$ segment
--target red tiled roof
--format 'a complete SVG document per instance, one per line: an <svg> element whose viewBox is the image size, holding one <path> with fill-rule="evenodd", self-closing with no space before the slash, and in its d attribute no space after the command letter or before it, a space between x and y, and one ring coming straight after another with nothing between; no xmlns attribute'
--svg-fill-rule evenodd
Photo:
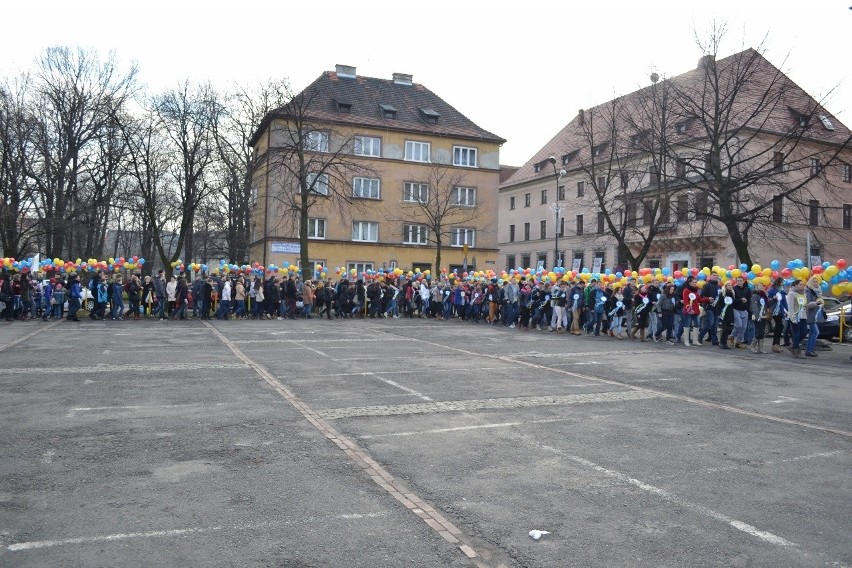
<svg viewBox="0 0 852 568"><path fill-rule="evenodd" d="M797 125L797 113L811 116L810 127L803 137L829 144L847 144L852 134L848 128L753 48L714 62L721 78L748 77L747 81L738 81L739 92L732 99L732 117L743 116L743 121L737 122L736 117L730 120L730 128L746 127L770 133L785 134ZM554 176L552 167L548 163L537 173L534 166L553 156L557 158L557 167L569 169L587 161L590 151L588 134L583 132L579 113L522 166L513 176L503 183L503 188L540 178L545 178ZM700 67L669 79L677 93L696 94L703 90L705 71ZM628 111L637 108L643 97L649 97L654 86L648 86L616 99ZM607 121L600 119L611 111L612 100L582 112L584 120L599 125ZM619 136L623 141L640 132L635 124L626 119L619 120ZM781 95L757 114L752 110L761 106L761 99L767 92L767 84ZM701 134L695 121L691 121L687 132L683 134L672 133L673 137L681 136L685 139L700 138ZM601 144L608 141L610 134L595 127L595 144ZM573 152L578 152L567 165L561 166L562 157ZM835 129L831 131L823 125L820 116L826 117ZM677 122L689 120L685 115L672 120L672 128Z"/></svg>
<svg viewBox="0 0 852 568"><path fill-rule="evenodd" d="M310 119L316 121L376 128L407 131L428 136L449 136L493 142L499 144L505 143L505 139L481 128L422 84L398 84L391 80L359 76L352 78L338 76L336 72L326 71L300 94L316 94L309 111ZM266 116L250 142L252 146L273 116L281 115L283 109L279 109ZM426 123L419 109L430 109L440 115L436 124ZM385 118L379 105L392 105L397 111L396 118ZM338 111L338 102L351 105L350 112Z"/></svg>

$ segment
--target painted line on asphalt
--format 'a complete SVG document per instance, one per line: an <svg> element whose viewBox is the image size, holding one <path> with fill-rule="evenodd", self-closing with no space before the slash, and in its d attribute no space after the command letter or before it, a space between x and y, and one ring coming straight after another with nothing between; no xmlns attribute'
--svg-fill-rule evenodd
<svg viewBox="0 0 852 568"><path fill-rule="evenodd" d="M196 404L178 404L174 405L145 405L123 406L86 407L82 407L72 408L66 415L66 417L76 417L77 413L88 412L115 411L120 411L127 410L132 411L136 410L159 409L164 409L183 408L193 406L199 406Z"/></svg>
<svg viewBox="0 0 852 568"><path fill-rule="evenodd" d="M35 330L25 335L6 344L0 346L0 351L3 351L21 343L41 333L58 325L62 321L66 320L57 320L45 326L42 326Z"/></svg>
<svg viewBox="0 0 852 568"><path fill-rule="evenodd" d="M11 552L21 552L38 549L58 547L73 545L80 545L157 538L164 538L214 532L251 530L277 528L306 522L302 520L298 521L271 521L259 523L251 523L202 527L127 533L120 533L63 539L51 540L31 541L11 544L4 547ZM389 512L377 512L373 513L355 513L336 515L332 517L318 518L312 516L311 521L346 520L356 520L378 518L389 515Z"/></svg>
<svg viewBox="0 0 852 568"><path fill-rule="evenodd" d="M433 434L449 433L481 429L506 428L536 424L540 424L562 422L576 420L576 418L559 418L557 419L545 419L539 420L484 424L465 426L418 431L395 432L382 434L366 435L359 436L360 439L369 439L387 437L402 437Z"/></svg>
<svg viewBox="0 0 852 568"><path fill-rule="evenodd" d="M433 399L415 390L400 384L390 379L388 379L379 375L374 375L377 379L387 384L397 388L416 397L428 402L433 402Z"/></svg>
<svg viewBox="0 0 852 568"><path fill-rule="evenodd" d="M329 355L319 350L306 345L302 345L298 340L286 340L287 342L299 347L303 349L309 350L321 356L325 357L329 357Z"/></svg>
<svg viewBox="0 0 852 568"><path fill-rule="evenodd" d="M409 489L370 456L368 452L351 440L341 434L317 413L271 374L265 367L252 360L214 326L205 321L204 325L239 359L243 361L257 373L262 379L299 412L321 433L339 448L378 485L448 542L457 546L458 550L468 558L474 559L478 566L487 568L486 564L481 561L482 553L475 549L479 547L453 523L448 520L429 503L423 500Z"/></svg>
<svg viewBox="0 0 852 568"><path fill-rule="evenodd" d="M442 348L469 356L482 357L507 362L511 362L528 367L562 374L584 380L600 382L606 384L655 393L658 397L671 399L760 419L836 434L848 438L852 438L852 431L848 431L818 424L766 414L720 403L716 403L684 395L665 392L645 387L634 386L628 382L624 382L581 374L540 364L514 359L514 355L509 356L480 353L425 340L412 336L411 340Z"/></svg>
<svg viewBox="0 0 852 568"><path fill-rule="evenodd" d="M113 365L101 364L89 366L73 367L37 367L4 369L4 373L19 374L63 374L118 373L132 371L157 372L176 371L184 374L188 365L191 370L200 369L246 369L246 365L241 363L225 362L204 363L194 362L188 363L184 361L167 365L157 364L147 365L131 364Z"/></svg>
<svg viewBox="0 0 852 568"><path fill-rule="evenodd" d="M844 449L818 453L777 460L758 461L721 467L712 468L703 470L706 473L714 473L728 471L732 471L745 468L770 466L779 464L790 463L801 461L807 461L819 458L830 457L845 453Z"/></svg>
<svg viewBox="0 0 852 568"><path fill-rule="evenodd" d="M781 537L770 532L761 530L752 525L725 515L707 507L678 497L658 487L648 484L621 472L607 468L584 458L566 453L558 449L545 445L540 445L541 448L556 454L573 462L620 481L638 488L643 491L653 494L668 502L683 508L689 509L729 525L736 529L755 537L763 541L777 546L788 547L797 545Z"/></svg>

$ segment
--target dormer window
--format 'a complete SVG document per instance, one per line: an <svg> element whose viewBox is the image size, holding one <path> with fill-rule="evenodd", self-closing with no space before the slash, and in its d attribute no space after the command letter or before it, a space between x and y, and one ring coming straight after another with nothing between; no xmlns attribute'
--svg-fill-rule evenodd
<svg viewBox="0 0 852 568"><path fill-rule="evenodd" d="M380 109L384 119L397 119L397 109L393 106L389 104L379 104Z"/></svg>
<svg viewBox="0 0 852 568"><path fill-rule="evenodd" d="M595 157L599 157L606 146L607 142L600 144L592 148L592 156Z"/></svg>
<svg viewBox="0 0 852 568"><path fill-rule="evenodd" d="M335 100L338 112L343 113L347 113L347 114L351 113L352 105L350 102L341 101L339 100Z"/></svg>
<svg viewBox="0 0 852 568"><path fill-rule="evenodd" d="M820 115L819 118L826 130L834 131L836 129L835 128L829 118L825 115Z"/></svg>
<svg viewBox="0 0 852 568"><path fill-rule="evenodd" d="M433 109L429 108L420 108L419 110L421 118L428 124L437 124L440 117L440 114Z"/></svg>
<svg viewBox="0 0 852 568"><path fill-rule="evenodd" d="M574 151L569 153L562 156L561 161L562 161L562 165L567 165L577 156L578 152L577 150Z"/></svg>
<svg viewBox="0 0 852 568"><path fill-rule="evenodd" d="M676 124L676 129L677 133L681 134L685 134L687 130L687 126L688 126L686 121L684 121Z"/></svg>
<svg viewBox="0 0 852 568"><path fill-rule="evenodd" d="M810 116L802 113L793 108L788 106L788 109L793 116L797 122L800 128L808 128L810 120Z"/></svg>

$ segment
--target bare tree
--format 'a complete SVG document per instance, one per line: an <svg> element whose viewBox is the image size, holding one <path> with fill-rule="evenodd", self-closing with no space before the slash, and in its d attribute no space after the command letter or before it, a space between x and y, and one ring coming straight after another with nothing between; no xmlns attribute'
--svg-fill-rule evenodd
<svg viewBox="0 0 852 568"><path fill-rule="evenodd" d="M850 148L850 131L832 123L826 110L762 56L762 46L716 61L725 31L725 26L714 26L708 38L696 40L703 53L698 69L672 80L671 113L681 127L666 148L667 159L685 164L686 172L682 179L683 186L702 196L708 204L698 214L724 227L740 260L748 265L752 263L749 247L750 237L764 238L781 233L772 213L773 204L786 199L798 203L808 203L816 188L826 192L834 189L825 175L826 168L837 163L841 154Z"/></svg>
<svg viewBox="0 0 852 568"><path fill-rule="evenodd" d="M213 131L217 152L216 176L220 179L217 185L220 197L217 201L222 207L228 258L236 262L248 262L248 249L250 242L250 224L252 200L252 181L259 166L249 145L254 130L268 113L283 106L292 96L285 80L269 80L253 91L238 87L220 103L224 107L221 111L213 113Z"/></svg>
<svg viewBox="0 0 852 568"><path fill-rule="evenodd" d="M387 214L387 219L400 227L401 242L417 244L433 244L436 250L435 270L440 270L442 251L448 242L452 242L453 232L456 227L477 223L481 220L480 210L476 206L476 197L474 188L465 187L465 173L457 169L436 164L428 166L428 177L420 182L408 182L404 189L405 193L400 208L395 213Z"/></svg>
<svg viewBox="0 0 852 568"><path fill-rule="evenodd" d="M186 82L179 88L168 91L154 98L154 110L165 134L171 142L172 149L176 156L172 173L178 185L181 210L178 231L177 255L183 249L184 259L191 260L195 252L193 236L195 216L201 204L215 189L211 178L216 152L212 126L216 120L213 115L220 109L215 92L208 84L194 88Z"/></svg>
<svg viewBox="0 0 852 568"><path fill-rule="evenodd" d="M102 135L102 129L127 102L136 89L136 66L132 65L126 70L121 69L112 53L103 61L96 52L64 47L54 47L47 50L37 61L34 109L38 109L41 128L38 138L38 160L30 174L40 193L40 209L46 235L45 250L48 256L62 255L68 247L70 230L77 217L87 206L78 199L81 171L86 167L88 146Z"/></svg>
<svg viewBox="0 0 852 568"><path fill-rule="evenodd" d="M350 180L353 175L369 176L375 173L373 169L353 155L355 136L346 132L331 129L327 121L314 121L315 106L319 91L306 90L290 98L287 104L272 113L270 126L273 143L264 162L259 162L256 175L267 173L274 176L282 190L271 197L281 204L286 214L281 221L297 228L299 233L301 270L304 278L310 278L313 270L309 263L309 213L319 203L330 203L342 210L361 207L360 201L354 197Z"/></svg>
<svg viewBox="0 0 852 568"><path fill-rule="evenodd" d="M20 258L34 250L37 240L42 234L42 228L37 218L37 195L28 175L35 152L34 137L38 125L30 112L27 95L31 88L29 77L25 75L0 87L0 228L0 245L4 256Z"/></svg>

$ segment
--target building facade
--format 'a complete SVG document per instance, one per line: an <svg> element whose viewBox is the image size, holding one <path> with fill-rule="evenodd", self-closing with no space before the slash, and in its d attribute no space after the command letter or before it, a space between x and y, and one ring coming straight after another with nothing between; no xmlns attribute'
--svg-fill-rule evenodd
<svg viewBox="0 0 852 568"><path fill-rule="evenodd" d="M703 57L695 70L662 81L655 73L650 86L581 112L501 186L498 206L500 269L561 266L595 272L643 267L678 269L689 267L738 265L745 260L766 265L773 260L805 259L815 262L852 256L852 157L849 129L753 49L722 59Z"/></svg>
<svg viewBox="0 0 852 568"><path fill-rule="evenodd" d="M299 103L270 113L263 121L250 142L257 160L254 172L251 258L269 265L299 265L303 256L300 232L307 221L308 263L362 272L382 269L427 270L496 267L497 237L495 223L500 170L499 149L505 140L479 127L424 86L414 83L410 75L396 74L389 80L359 76L354 67L338 65L334 72L325 72L293 100ZM436 266L439 241L441 246L440 266ZM311 200L301 199L306 192Z"/></svg>

